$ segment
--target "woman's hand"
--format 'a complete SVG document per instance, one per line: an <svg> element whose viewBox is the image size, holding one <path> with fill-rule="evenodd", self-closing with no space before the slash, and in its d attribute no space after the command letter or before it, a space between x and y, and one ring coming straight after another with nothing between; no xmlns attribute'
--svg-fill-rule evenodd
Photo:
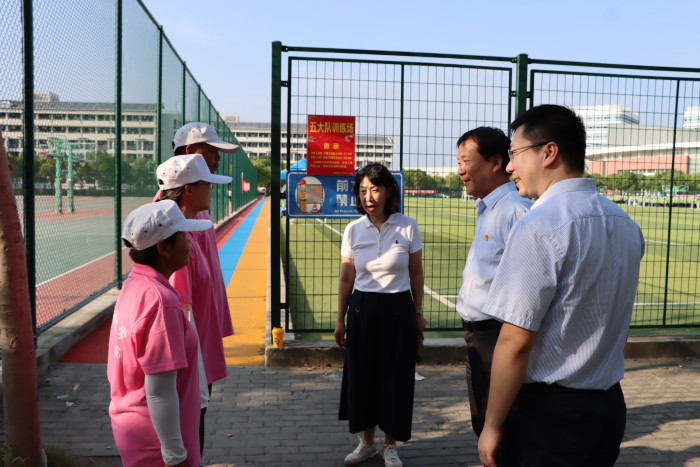
<svg viewBox="0 0 700 467"><path fill-rule="evenodd" d="M343 321L338 321L334 332L335 342L340 348L344 348L346 344L345 331L345 325Z"/></svg>
<svg viewBox="0 0 700 467"><path fill-rule="evenodd" d="M427 320L423 317L424 316L416 312L416 323L418 332L421 339L425 338L423 332L427 325Z"/></svg>

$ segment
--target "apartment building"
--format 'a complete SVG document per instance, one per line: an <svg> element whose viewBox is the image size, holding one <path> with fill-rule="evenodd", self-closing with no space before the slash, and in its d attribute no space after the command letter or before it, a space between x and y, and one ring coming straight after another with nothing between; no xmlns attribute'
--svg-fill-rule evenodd
<svg viewBox="0 0 700 467"><path fill-rule="evenodd" d="M114 103L84 102L61 101L56 94L48 92L36 92L35 97L35 145L37 153L51 152L53 140L71 144L73 155L81 155L101 149L113 154L115 147L115 114ZM139 104L123 103L122 108L122 158L155 158L156 124L156 104ZM0 100L0 124L7 152L17 154L23 152L23 102L19 100ZM169 135L163 142L166 153L170 150L170 140L180 123L180 115L165 112L161 114L163 135Z"/></svg>

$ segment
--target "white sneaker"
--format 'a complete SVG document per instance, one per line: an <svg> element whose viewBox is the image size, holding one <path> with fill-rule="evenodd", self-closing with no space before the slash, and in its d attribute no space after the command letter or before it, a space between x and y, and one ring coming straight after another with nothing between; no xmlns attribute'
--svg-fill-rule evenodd
<svg viewBox="0 0 700 467"><path fill-rule="evenodd" d="M398 455L396 445L384 445L383 455L385 467L402 467L403 464Z"/></svg>
<svg viewBox="0 0 700 467"><path fill-rule="evenodd" d="M374 456L378 454L377 449L375 445L369 445L365 440L360 440L358 445L353 452L347 455L344 460L345 464L350 466L357 465Z"/></svg>

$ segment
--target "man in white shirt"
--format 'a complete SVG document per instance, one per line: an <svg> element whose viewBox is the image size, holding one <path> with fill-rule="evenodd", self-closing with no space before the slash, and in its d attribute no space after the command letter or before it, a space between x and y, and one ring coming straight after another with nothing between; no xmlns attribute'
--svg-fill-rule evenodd
<svg viewBox="0 0 700 467"><path fill-rule="evenodd" d="M619 382L624 374L623 350L630 323L644 248L644 240L639 226L619 207L598 193L593 178L584 178L586 133L582 120L570 109L555 105L542 105L523 112L511 125L512 139L508 169L522 196L539 198L532 207L513 227L483 311L501 320L503 324L494 353L489 398L485 426L479 441L480 459L485 466L545 465L550 466L613 466L617 458L625 427L626 407Z"/></svg>
<svg viewBox="0 0 700 467"><path fill-rule="evenodd" d="M476 197L477 218L474 235L463 273L463 283L458 296L457 310L462 319L467 347L466 371L472 427L478 438L483 428L488 398L492 357L501 326L501 322L482 312L494 276L498 267L510 230L517 220L529 211L532 201L520 196L506 169L509 162L508 152L510 141L503 131L497 128L478 127L463 134L458 141L458 173L463 182L468 195Z"/></svg>

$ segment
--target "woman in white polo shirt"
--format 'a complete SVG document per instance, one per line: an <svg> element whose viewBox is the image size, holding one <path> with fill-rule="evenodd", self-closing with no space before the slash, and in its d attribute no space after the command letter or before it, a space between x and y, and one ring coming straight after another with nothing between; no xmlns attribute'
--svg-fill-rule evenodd
<svg viewBox="0 0 700 467"><path fill-rule="evenodd" d="M389 170L381 164L371 163L356 172L353 188L358 212L365 216L348 224L344 232L341 249L341 269L339 283L337 324L334 334L337 345L346 347L339 415L339 420L349 420L350 433L362 432L360 443L345 459L346 465L356 465L378 453L374 443L375 427L379 426L385 433L383 457L386 466L402 466L396 451L396 441L407 441L411 436L417 336L421 336L426 323L422 315L423 288L422 245L416 221L398 212L400 199L399 187Z"/></svg>

